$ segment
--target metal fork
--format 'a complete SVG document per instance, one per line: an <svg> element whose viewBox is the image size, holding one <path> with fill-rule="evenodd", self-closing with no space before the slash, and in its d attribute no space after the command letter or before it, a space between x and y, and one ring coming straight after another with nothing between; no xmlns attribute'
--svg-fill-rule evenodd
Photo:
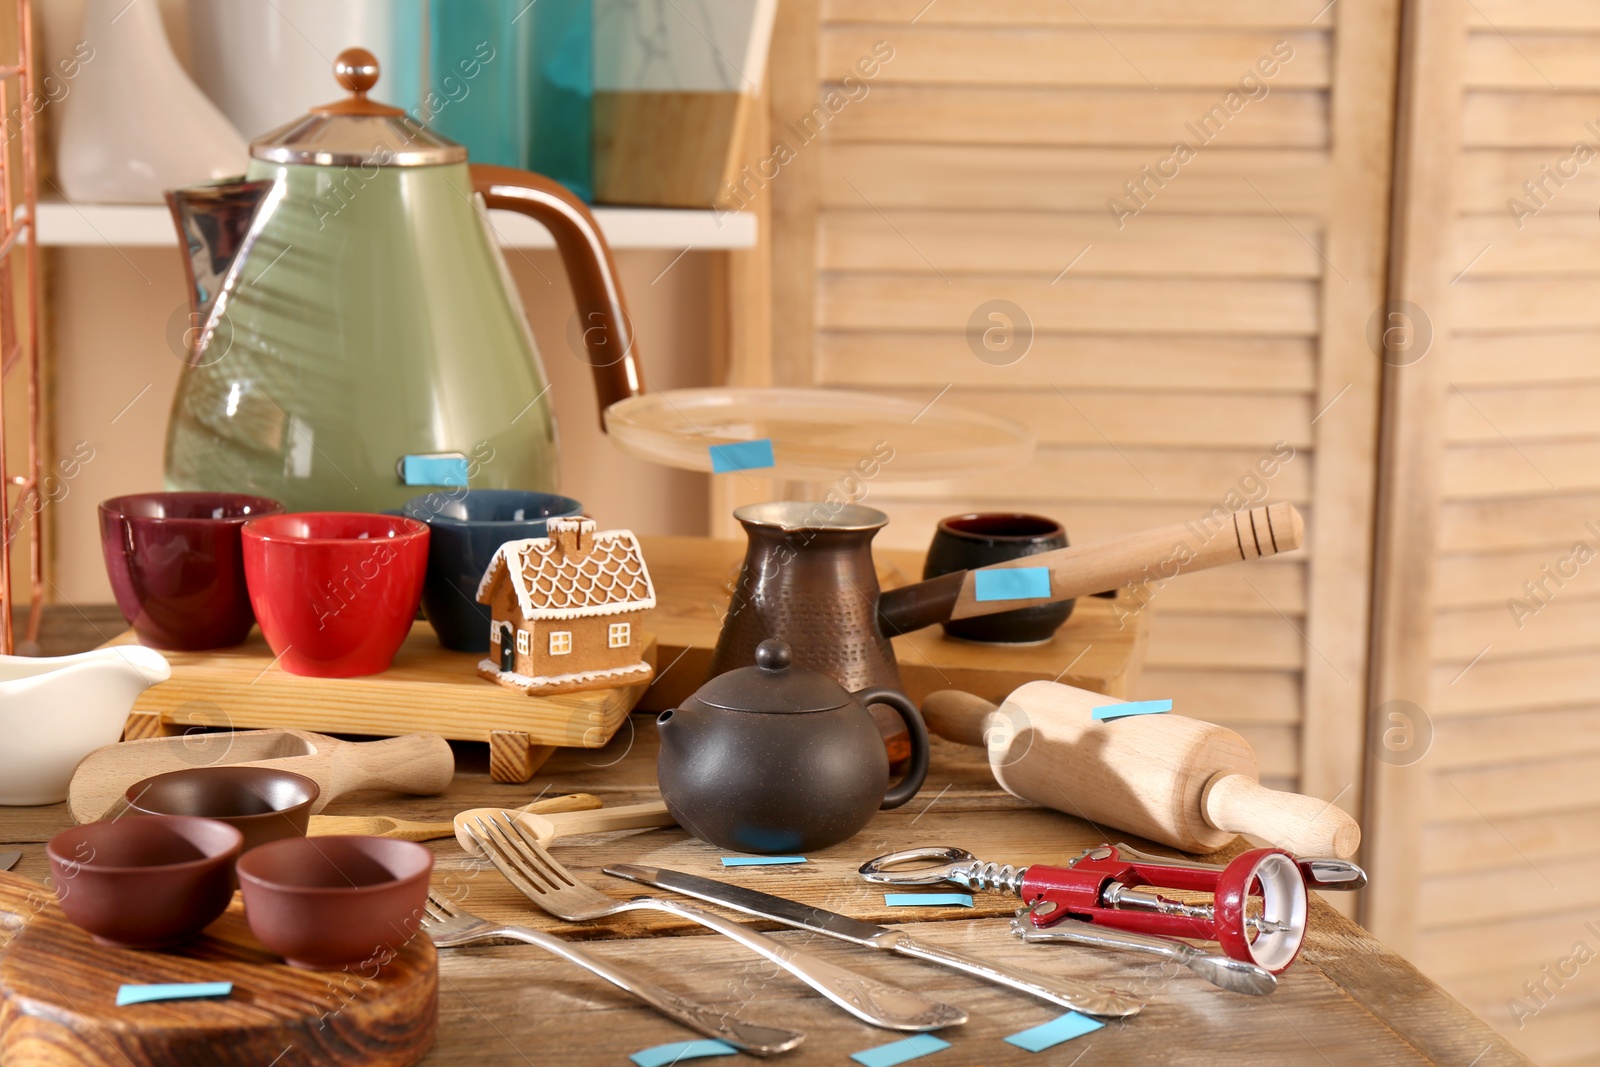
<svg viewBox="0 0 1600 1067"><path fill-rule="evenodd" d="M578 881L514 821L503 816L491 819L479 818L465 825L469 836L514 886L544 911L568 921L583 921L639 910L665 911L713 929L779 965L848 1012L873 1025L894 1030L925 1031L966 1023L967 1015L963 1010L857 973L691 905L643 894L619 900Z"/></svg>
<svg viewBox="0 0 1600 1067"><path fill-rule="evenodd" d="M746 1022L736 1015L706 1006L663 988L548 933L521 926L497 924L467 912L435 891L430 889L421 926L437 947L454 947L497 938L512 939L540 947L586 969L635 996L668 1017L696 1031L754 1055L769 1056L789 1050L802 1042L804 1033Z"/></svg>

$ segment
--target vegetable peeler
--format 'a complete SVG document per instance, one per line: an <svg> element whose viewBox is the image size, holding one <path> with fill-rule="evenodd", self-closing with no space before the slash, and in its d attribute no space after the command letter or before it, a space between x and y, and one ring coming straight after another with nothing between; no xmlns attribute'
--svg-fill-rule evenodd
<svg viewBox="0 0 1600 1067"><path fill-rule="evenodd" d="M1282 849L1262 848L1245 852L1225 866L1154 856L1120 843L1087 849L1065 866L1014 866L984 862L961 848L925 847L883 855L864 864L858 872L868 882L906 886L949 883L972 889L1010 892L1030 904L1018 926L1025 940L1072 940L1171 956L1221 986L1243 992L1268 992L1273 985L1263 980L1284 971L1296 958L1305 937L1308 905L1307 888L1354 890L1366 885L1365 873L1355 864L1335 859L1299 859ZM1157 889L1211 893L1210 903L1190 902L1163 896ZM1205 954L1174 938L1215 941L1228 959ZM1079 931L1063 924L1068 918L1106 930ZM1112 930L1140 935L1132 938L1117 938ZM905 868L918 861L934 865Z"/></svg>

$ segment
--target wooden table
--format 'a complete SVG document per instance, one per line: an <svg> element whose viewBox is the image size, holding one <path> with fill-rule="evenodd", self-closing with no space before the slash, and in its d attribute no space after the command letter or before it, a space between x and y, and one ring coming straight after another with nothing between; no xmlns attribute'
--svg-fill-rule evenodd
<svg viewBox="0 0 1600 1067"><path fill-rule="evenodd" d="M1258 999L1220 992L1187 972L1148 958L1054 945L1023 945L1006 932L1014 900L980 893L973 908L885 909L881 895L854 878L854 868L872 855L917 844L958 844L986 858L1015 863L1059 861L1104 838L1078 819L1026 806L995 789L980 752L936 741L932 769L924 793L901 810L882 813L852 841L811 855L805 866L722 870L719 851L676 830L649 830L562 840L553 853L593 885L620 896L636 889L599 872L606 863L631 861L683 869L777 892L867 919L903 924L920 939L1017 964L1139 991L1149 1002L1143 1013L1036 1056L1002 1042L1004 1036L1047 1021L1060 1013L1047 1004L934 967L785 929L775 935L873 975L927 992L967 1009L971 1022L942 1036L954 1046L929 1059L933 1067L973 1064L1164 1064L1491 1065L1529 1062L1420 973L1317 899L1305 951L1271 997ZM427 1064L624 1064L633 1050L695 1037L599 980L532 947L509 945L446 950L442 957L441 1031ZM729 943L664 915L630 916L588 924L562 924L531 910L494 871L447 840L435 842L438 883L450 882L470 910L594 941L594 949L697 998L810 1035L784 1062L849 1065L848 1055L904 1036L861 1025L782 972ZM457 745L458 775L445 796L420 798L362 795L340 798L328 814L391 813L418 819L445 818L465 807L521 802L541 792L590 791L614 805L653 797L655 736L648 716L636 715L607 749L560 751L524 786L489 781L486 745ZM38 808L0 808L0 848L22 848L17 874L44 879L43 841L69 824L63 804ZM111 637L117 623L98 609L73 616L76 642L64 647L58 633L47 633L46 654L93 645L96 627ZM286 1053L276 1067L313 1063L307 1051Z"/></svg>

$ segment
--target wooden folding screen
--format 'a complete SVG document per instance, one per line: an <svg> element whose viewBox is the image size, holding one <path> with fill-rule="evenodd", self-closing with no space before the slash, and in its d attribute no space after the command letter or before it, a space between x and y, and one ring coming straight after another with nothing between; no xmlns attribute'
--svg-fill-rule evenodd
<svg viewBox="0 0 1600 1067"><path fill-rule="evenodd" d="M1394 292L1432 344L1392 363L1386 395L1384 479L1374 653L1373 731L1392 730L1400 751L1374 747L1369 854L1373 882L1363 920L1543 1064L1600 1064L1600 964L1588 963L1600 948L1600 600L1600 5L1556 0L1420 0L1411 13L1397 175Z"/></svg>
<svg viewBox="0 0 1600 1067"><path fill-rule="evenodd" d="M930 484L872 484L867 499L893 516L886 543L924 545L938 517L967 510L1023 509L1060 517L1076 542L1194 518L1253 499L1294 501L1311 521L1310 547L1297 556L1179 579L1148 591L1153 630L1143 692L1239 728L1256 747L1271 781L1360 807L1372 488L1380 365L1365 332L1383 297L1397 4L1391 0L1231 0L1209 3L1088 0L782 0L774 52L770 139L789 150L769 183L750 183L753 206L770 206L774 287L772 380L870 390L1006 413L1031 425L1040 445L1028 467Z"/></svg>

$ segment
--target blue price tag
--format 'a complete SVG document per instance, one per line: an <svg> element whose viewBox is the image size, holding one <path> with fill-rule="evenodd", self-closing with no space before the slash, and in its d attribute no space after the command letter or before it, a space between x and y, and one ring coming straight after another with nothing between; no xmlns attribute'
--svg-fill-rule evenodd
<svg viewBox="0 0 1600 1067"><path fill-rule="evenodd" d="M630 1054L629 1059L638 1067L667 1067L685 1060L707 1057L733 1055L738 1051L732 1046L719 1040L704 1039L659 1045Z"/></svg>
<svg viewBox="0 0 1600 1067"><path fill-rule="evenodd" d="M993 570L978 570L973 572L976 580L975 593L978 601L1048 598L1051 594L1049 569L1042 567L1018 567Z"/></svg>
<svg viewBox="0 0 1600 1067"><path fill-rule="evenodd" d="M709 446L713 473L728 473L737 471L770 468L775 465L773 443L769 438Z"/></svg>
<svg viewBox="0 0 1600 1067"><path fill-rule="evenodd" d="M1129 702L1102 706L1092 709L1092 718L1097 721L1108 721L1125 717L1165 713L1172 709L1171 699Z"/></svg>
<svg viewBox="0 0 1600 1067"><path fill-rule="evenodd" d="M850 1058L865 1067L892 1067L951 1047L950 1043L930 1034L923 1033L907 1038L851 1054Z"/></svg>
<svg viewBox="0 0 1600 1067"><path fill-rule="evenodd" d="M721 858L721 866L726 867L796 864L807 863L806 857L802 856L732 856Z"/></svg>
<svg viewBox="0 0 1600 1067"><path fill-rule="evenodd" d="M971 894L959 893L885 893L885 905L892 907L921 906L958 906L970 908L974 906Z"/></svg>
<svg viewBox="0 0 1600 1067"><path fill-rule="evenodd" d="M468 487L468 460L463 456L421 455L406 455L402 462L402 478L405 485L412 486Z"/></svg>
<svg viewBox="0 0 1600 1067"><path fill-rule="evenodd" d="M1005 1042L1036 1053L1101 1028L1104 1024L1075 1012L1070 1012L1050 1022L1004 1037Z"/></svg>
<svg viewBox="0 0 1600 1067"><path fill-rule="evenodd" d="M116 1000L117 1007L141 1003L174 1000L226 997L231 994L232 982L212 982L207 983L158 984L140 985L123 985L119 987Z"/></svg>

